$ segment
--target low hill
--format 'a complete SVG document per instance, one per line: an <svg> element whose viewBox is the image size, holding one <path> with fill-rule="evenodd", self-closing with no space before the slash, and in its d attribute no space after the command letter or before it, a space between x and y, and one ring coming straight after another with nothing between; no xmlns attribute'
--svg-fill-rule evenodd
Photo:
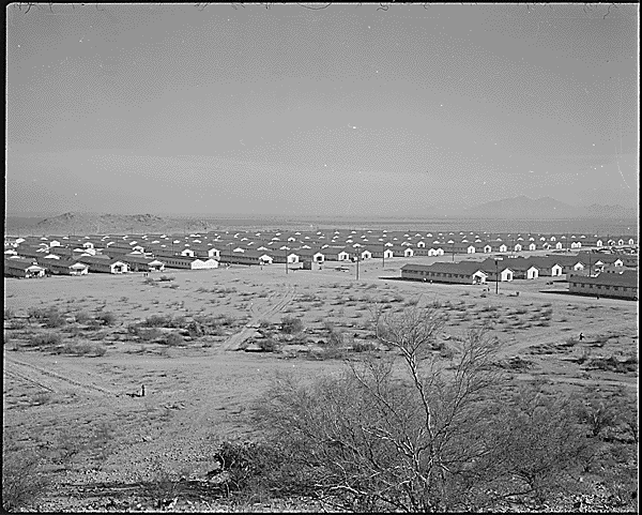
<svg viewBox="0 0 642 515"><path fill-rule="evenodd" d="M149 214L121 215L114 214L80 213L68 212L57 216L41 217L7 216L5 223L5 235L54 235L58 236L71 235L145 233L166 233L181 234L242 228L246 230L273 228L288 229L305 229L311 227L309 222L270 215L221 215L217 216L179 215L171 215L161 216Z"/></svg>
<svg viewBox="0 0 642 515"><path fill-rule="evenodd" d="M207 221L196 218L182 218L164 217L148 214L125 215L78 213L68 212L61 215L39 219L20 219L12 220L8 216L7 221L6 232L41 235L52 235L128 233L148 232L152 233L167 232L189 232L204 231L214 226L212 221Z"/></svg>

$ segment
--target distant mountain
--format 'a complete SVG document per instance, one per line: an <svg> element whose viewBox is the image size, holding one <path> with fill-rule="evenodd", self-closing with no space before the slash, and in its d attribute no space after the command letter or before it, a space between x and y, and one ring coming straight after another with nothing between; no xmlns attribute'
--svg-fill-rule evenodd
<svg viewBox="0 0 642 515"><path fill-rule="evenodd" d="M535 200L525 196L519 196L513 198L503 199L482 204L464 210L464 215L468 217L487 218L524 219L574 218L582 215L581 209L561 202L549 197L543 197Z"/></svg>
<svg viewBox="0 0 642 515"><path fill-rule="evenodd" d="M242 227L249 230L254 228L258 230L266 227L291 228L295 230L308 228L310 224L284 217L278 217L274 215L220 215L214 216L202 215L167 215L161 216L148 214L125 215L69 212L57 216L41 217L7 216L5 223L5 234L18 236L35 235L59 236L97 234L157 233L180 234L235 229Z"/></svg>
<svg viewBox="0 0 642 515"><path fill-rule="evenodd" d="M618 205L608 205L592 204L583 208L584 213L586 217L595 218L622 218L626 219L631 218L638 219L638 210L634 208L629 208Z"/></svg>
<svg viewBox="0 0 642 515"><path fill-rule="evenodd" d="M550 197L544 197L536 199L532 199L526 196L520 196L485 203L463 210L463 216L474 218L501 218L506 219L535 220L563 218L588 218L611 219L615 218L624 219L638 219L637 209L624 207L619 205L605 205L595 204L577 207L559 201Z"/></svg>

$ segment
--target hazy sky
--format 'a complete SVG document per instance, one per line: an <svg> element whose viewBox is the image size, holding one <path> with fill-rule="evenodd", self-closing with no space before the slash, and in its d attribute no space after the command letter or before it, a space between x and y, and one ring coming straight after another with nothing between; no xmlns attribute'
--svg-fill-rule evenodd
<svg viewBox="0 0 642 515"><path fill-rule="evenodd" d="M638 31L639 7L633 4L587 8L582 5L390 5L386 12L375 4L333 5L320 11L293 5L211 5L201 9L193 5L55 5L22 11L14 4L7 6L7 208L9 213L83 211L130 213L206 213L366 215L430 214L433 209L455 209L515 195L549 196L574 205L592 203L634 205L638 202Z"/></svg>

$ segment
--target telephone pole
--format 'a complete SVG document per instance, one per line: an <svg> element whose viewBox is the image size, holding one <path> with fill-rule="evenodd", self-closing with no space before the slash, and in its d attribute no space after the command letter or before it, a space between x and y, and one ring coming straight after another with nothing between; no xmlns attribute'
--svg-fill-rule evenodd
<svg viewBox="0 0 642 515"><path fill-rule="evenodd" d="M496 258L495 262L496 268L495 287L496 286L495 290L496 296L498 293L498 284L499 280L498 269L498 262L499 262Z"/></svg>
<svg viewBox="0 0 642 515"><path fill-rule="evenodd" d="M589 263L588 270L588 277L592 277L592 271L591 256L589 252L588 255L588 259Z"/></svg>

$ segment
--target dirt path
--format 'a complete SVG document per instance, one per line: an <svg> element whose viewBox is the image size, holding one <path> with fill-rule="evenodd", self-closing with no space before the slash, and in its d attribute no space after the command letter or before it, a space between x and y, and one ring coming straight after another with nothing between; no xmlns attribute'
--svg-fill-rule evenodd
<svg viewBox="0 0 642 515"><path fill-rule="evenodd" d="M267 307L263 309L258 309L254 302L250 308L250 313L252 317L241 331L229 337L222 345L222 349L228 351L236 351L256 330L256 325L262 320L266 320L280 313L293 300L296 293L296 287L292 284L286 284L284 292L271 294L267 299Z"/></svg>
<svg viewBox="0 0 642 515"><path fill-rule="evenodd" d="M69 389L70 387L88 392L116 396L116 393L91 383L82 382L67 376L59 374L35 365L21 361L5 356L5 373L34 384L46 390L54 393Z"/></svg>
<svg viewBox="0 0 642 515"><path fill-rule="evenodd" d="M15 369L15 365L13 364L10 365L5 363L4 371L5 377L15 379L13 380L23 381L34 385L40 388L49 392L56 393L56 391L50 386L27 375L22 373Z"/></svg>
<svg viewBox="0 0 642 515"><path fill-rule="evenodd" d="M613 388L635 389L637 391L638 386L636 377L630 377L630 381L622 380L606 380L600 377L590 378L565 377L554 375L547 375L546 379L551 382L562 384L586 387L588 386L602 388L602 389ZM527 381L532 380L532 374L515 374L513 377Z"/></svg>

